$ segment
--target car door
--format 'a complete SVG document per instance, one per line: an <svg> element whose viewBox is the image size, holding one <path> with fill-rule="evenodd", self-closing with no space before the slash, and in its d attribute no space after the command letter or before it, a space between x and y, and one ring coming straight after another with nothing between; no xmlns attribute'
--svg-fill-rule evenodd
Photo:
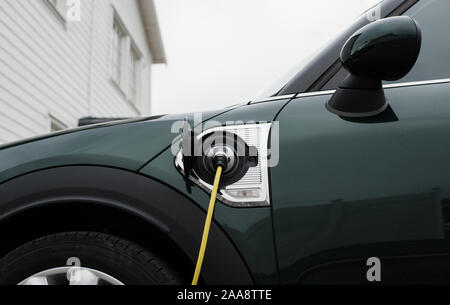
<svg viewBox="0 0 450 305"><path fill-rule="evenodd" d="M346 119L326 111L325 104L332 95L328 92L299 95L286 106L277 119L280 123L279 142L279 165L270 169L272 196L273 222L281 283L368 283L375 280L384 283L450 283L450 244L448 228L450 216L450 38L446 32L450 25L447 15L450 10L450 1L444 0L420 1L405 13L415 19L422 26L423 46L418 60L412 71L401 81L384 85L389 108L374 118Z"/></svg>

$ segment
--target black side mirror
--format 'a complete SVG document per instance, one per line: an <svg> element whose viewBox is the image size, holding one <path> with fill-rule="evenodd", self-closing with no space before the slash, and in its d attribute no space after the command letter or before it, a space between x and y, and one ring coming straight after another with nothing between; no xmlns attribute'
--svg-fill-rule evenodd
<svg viewBox="0 0 450 305"><path fill-rule="evenodd" d="M343 117L369 117L377 115L384 111L388 106L382 86L382 80L391 81L401 79L412 69L419 55L421 46L421 30L415 21L406 15L399 17L392 17L380 20L367 25L356 32L349 38L342 48L340 57L343 67L351 73L343 82L325 106L329 111Z"/></svg>

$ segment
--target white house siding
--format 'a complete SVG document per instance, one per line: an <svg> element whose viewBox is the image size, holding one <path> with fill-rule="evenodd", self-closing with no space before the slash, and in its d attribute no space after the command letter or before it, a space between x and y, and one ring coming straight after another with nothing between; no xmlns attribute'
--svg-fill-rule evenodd
<svg viewBox="0 0 450 305"><path fill-rule="evenodd" d="M64 23L44 0L0 0L0 144L50 132L50 114L68 127L75 127L79 118L87 116L126 117L150 114L150 68L152 61L143 26L138 4L136 0L81 0L81 21ZM141 97L138 107L132 106L111 80L111 43L114 9L120 17L143 56L141 62L140 93Z"/></svg>

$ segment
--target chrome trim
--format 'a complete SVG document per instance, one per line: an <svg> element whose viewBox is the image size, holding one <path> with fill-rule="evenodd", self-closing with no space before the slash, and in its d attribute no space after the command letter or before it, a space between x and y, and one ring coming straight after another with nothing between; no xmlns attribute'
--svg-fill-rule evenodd
<svg viewBox="0 0 450 305"><path fill-rule="evenodd" d="M270 206L270 196L267 159L268 155L268 145L269 135L272 123L263 123L261 124L235 125L217 127L206 130L197 136L199 140L205 135L214 132L228 130L233 131L241 129L248 129L257 128L259 132L263 133L261 138L261 142L258 148L258 152L260 157L261 167L261 180L260 184L251 184L244 186L237 186L234 184L225 188L231 190L259 188L262 193L261 200L251 201L240 200L218 190L217 199L228 206L244 208L253 207L263 207ZM212 186L198 177L194 173L189 176L189 180L206 192L210 194L212 190ZM183 163L182 150L181 148L175 157L174 162L176 168L184 177L184 170Z"/></svg>
<svg viewBox="0 0 450 305"><path fill-rule="evenodd" d="M251 102L251 104L256 104L256 103L272 101L284 99L289 98L297 98L326 95L334 94L336 90L328 90L324 91L319 91L302 93L292 94L280 96L276 96L255 101ZM441 84L446 83L450 83L450 78L445 79L440 79L423 81L419 81L399 83L383 85L383 88L386 89L406 87L426 85Z"/></svg>
<svg viewBox="0 0 450 305"><path fill-rule="evenodd" d="M287 94L289 95L284 95L276 96L260 99L250 102L250 104L255 104L265 102L280 100L285 99L291 99L295 97L297 95L295 94Z"/></svg>
<svg viewBox="0 0 450 305"><path fill-rule="evenodd" d="M314 96L318 96L325 95L334 94L336 90L329 90L325 91L320 91L312 92L302 93L298 93L295 98L309 97Z"/></svg>
<svg viewBox="0 0 450 305"><path fill-rule="evenodd" d="M407 82L395 84L391 84L385 85L382 87L386 89L389 88L407 87L411 86L430 85L435 84L450 83L450 78L446 79L440 79L423 81Z"/></svg>

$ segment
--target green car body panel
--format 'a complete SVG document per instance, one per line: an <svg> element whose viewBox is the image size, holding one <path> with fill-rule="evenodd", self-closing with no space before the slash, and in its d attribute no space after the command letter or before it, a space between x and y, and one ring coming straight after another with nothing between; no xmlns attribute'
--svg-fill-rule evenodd
<svg viewBox="0 0 450 305"><path fill-rule="evenodd" d="M271 284L278 282L276 260L273 240L271 214L271 207L253 208L234 208L221 204L217 204L215 211L214 219L231 238L247 264L254 278L256 284ZM187 186L184 179L176 169L174 165L174 157L170 149L166 151L142 169L141 173L162 181L174 187L200 205L205 211L208 207L209 194L192 185ZM244 106L228 112L214 118L214 125L237 124L256 122L271 122L276 115L289 100L287 99Z"/></svg>
<svg viewBox="0 0 450 305"><path fill-rule="evenodd" d="M436 253L450 248L443 242L444 228L435 220L441 216L441 201L449 197L450 177L444 174L450 170L447 157L450 146L446 140L450 135L450 83L385 89L391 108L386 114L375 119L345 119L326 111L325 104L331 95L310 96L259 103L207 114L203 118L210 121L211 126L276 120L280 122L280 160L278 165L270 169L272 207L254 208L235 208L222 204L217 205L214 220L227 234L241 254L257 284L294 283L336 282L335 270L352 270L353 265L364 266L367 256L378 255L386 259L408 253L427 255L432 248ZM206 211L209 195L194 185L187 186L184 179L174 166L174 157L169 146L177 135L170 132L173 122L184 119L184 115L103 125L7 147L0 151L2 181L30 172L51 167L86 164L119 167L137 172L165 183L191 199ZM360 280L361 274L355 272L355 281Z"/></svg>
<svg viewBox="0 0 450 305"><path fill-rule="evenodd" d="M206 211L210 195L193 185L188 190L183 176L176 170L170 146L181 130L176 130L172 133L173 123L182 121L186 115L171 115L126 122L111 123L49 136L7 146L0 150L0 181L3 182L28 173L54 167L81 165L97 165L121 168L141 173L169 185L191 199ZM219 204L215 214L215 220L230 237L248 266L256 282L260 284L278 283L272 231L271 212L269 207L254 209L238 209ZM259 122L271 122L279 111L290 100L279 100L246 106L201 114L205 125L211 127L219 125ZM187 115L191 121L195 116Z"/></svg>
<svg viewBox="0 0 450 305"><path fill-rule="evenodd" d="M343 283L339 276L356 270L352 276L355 283L366 281L364 270L367 258L374 256L382 258L383 262L396 258L396 263L390 269L393 273L410 263L410 272L415 273L413 265L430 263L425 256L448 251L450 242L444 239L444 227L441 202L450 197L450 165L448 161L450 148L450 84L436 84L432 85L393 88L384 90L391 107L385 114L371 119L344 119L327 111L324 106L331 95L298 98L290 102L277 118L280 122L280 158L278 166L271 169L273 215L282 283ZM418 258L407 262L398 258L407 254Z"/></svg>

